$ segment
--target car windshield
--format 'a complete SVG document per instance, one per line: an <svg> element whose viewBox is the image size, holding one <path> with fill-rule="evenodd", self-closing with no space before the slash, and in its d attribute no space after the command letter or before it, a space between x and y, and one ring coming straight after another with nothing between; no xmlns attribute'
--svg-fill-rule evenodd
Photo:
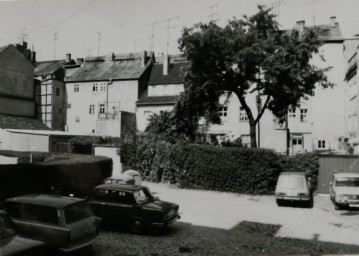
<svg viewBox="0 0 359 256"><path fill-rule="evenodd" d="M93 215L91 210L86 202L81 202L79 203L73 204L65 208L65 219L67 224L70 224L75 222L92 216Z"/></svg>
<svg viewBox="0 0 359 256"><path fill-rule="evenodd" d="M338 178L336 181L336 186L339 187L359 187L359 178L355 177L347 177L343 178Z"/></svg>
<svg viewBox="0 0 359 256"><path fill-rule="evenodd" d="M9 219L3 214L0 214L0 239L3 239L12 236L16 235L16 233L14 229L13 229Z"/></svg>
<svg viewBox="0 0 359 256"><path fill-rule="evenodd" d="M134 196L137 203L143 203L148 202L154 200L154 198L150 191L148 189L144 188L137 190L134 192Z"/></svg>
<svg viewBox="0 0 359 256"><path fill-rule="evenodd" d="M284 189L293 189L302 190L306 188L306 181L304 177L298 176L281 176L278 181L278 187Z"/></svg>

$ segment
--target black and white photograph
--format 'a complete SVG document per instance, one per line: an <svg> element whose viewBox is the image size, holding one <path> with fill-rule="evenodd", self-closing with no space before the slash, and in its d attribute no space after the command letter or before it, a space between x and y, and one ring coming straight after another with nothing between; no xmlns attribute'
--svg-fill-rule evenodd
<svg viewBox="0 0 359 256"><path fill-rule="evenodd" d="M359 0L4 0L0 0L0 256L112 256L323 255L359 255Z"/></svg>

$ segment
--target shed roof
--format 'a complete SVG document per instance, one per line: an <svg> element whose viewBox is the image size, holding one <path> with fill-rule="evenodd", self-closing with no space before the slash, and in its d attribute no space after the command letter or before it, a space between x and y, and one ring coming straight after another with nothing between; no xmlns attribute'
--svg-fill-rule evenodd
<svg viewBox="0 0 359 256"><path fill-rule="evenodd" d="M34 118L26 117L15 116L5 115L0 114L0 129L16 129L37 130L52 130L49 128L39 120Z"/></svg>
<svg viewBox="0 0 359 256"><path fill-rule="evenodd" d="M174 105L177 101L179 97L178 95L176 96L157 96L141 97L136 103L137 106L141 106L156 105Z"/></svg>

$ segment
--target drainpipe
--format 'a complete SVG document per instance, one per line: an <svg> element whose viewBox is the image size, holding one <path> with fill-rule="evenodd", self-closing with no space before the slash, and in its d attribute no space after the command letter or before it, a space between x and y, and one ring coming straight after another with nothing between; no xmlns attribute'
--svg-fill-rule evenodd
<svg viewBox="0 0 359 256"><path fill-rule="evenodd" d="M110 84L112 84L112 78L110 78L108 84L107 82L106 95L106 113L108 113L108 106L109 100L108 102L109 96L109 91L108 93L109 85Z"/></svg>

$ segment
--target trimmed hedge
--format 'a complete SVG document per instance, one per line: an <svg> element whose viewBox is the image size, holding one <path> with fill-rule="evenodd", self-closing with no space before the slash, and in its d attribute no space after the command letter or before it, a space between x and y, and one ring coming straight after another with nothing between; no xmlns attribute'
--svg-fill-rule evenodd
<svg viewBox="0 0 359 256"><path fill-rule="evenodd" d="M112 159L100 156L77 155L69 154L57 154L38 152L18 152L0 151L0 155L19 157L21 163L14 165L0 165L0 202L7 198L19 195L33 193L55 193L65 195L73 194L77 196L85 196L89 194L95 186L102 183L105 178L111 176L112 172ZM29 162L31 153L32 157L33 163Z"/></svg>
<svg viewBox="0 0 359 256"><path fill-rule="evenodd" d="M161 141L158 137L146 135L141 135L137 136L127 136L122 139L119 145L119 152L123 161L126 165L126 168L131 168L140 171L144 178L150 181L157 182L169 182L183 188L212 190L251 194L273 194L278 176L283 171L304 171L312 178L312 182L316 187L317 181L317 176L319 168L318 159L315 154L308 154L288 157L278 154L271 150L265 149L258 149L231 147L219 147L191 144L172 144Z"/></svg>

